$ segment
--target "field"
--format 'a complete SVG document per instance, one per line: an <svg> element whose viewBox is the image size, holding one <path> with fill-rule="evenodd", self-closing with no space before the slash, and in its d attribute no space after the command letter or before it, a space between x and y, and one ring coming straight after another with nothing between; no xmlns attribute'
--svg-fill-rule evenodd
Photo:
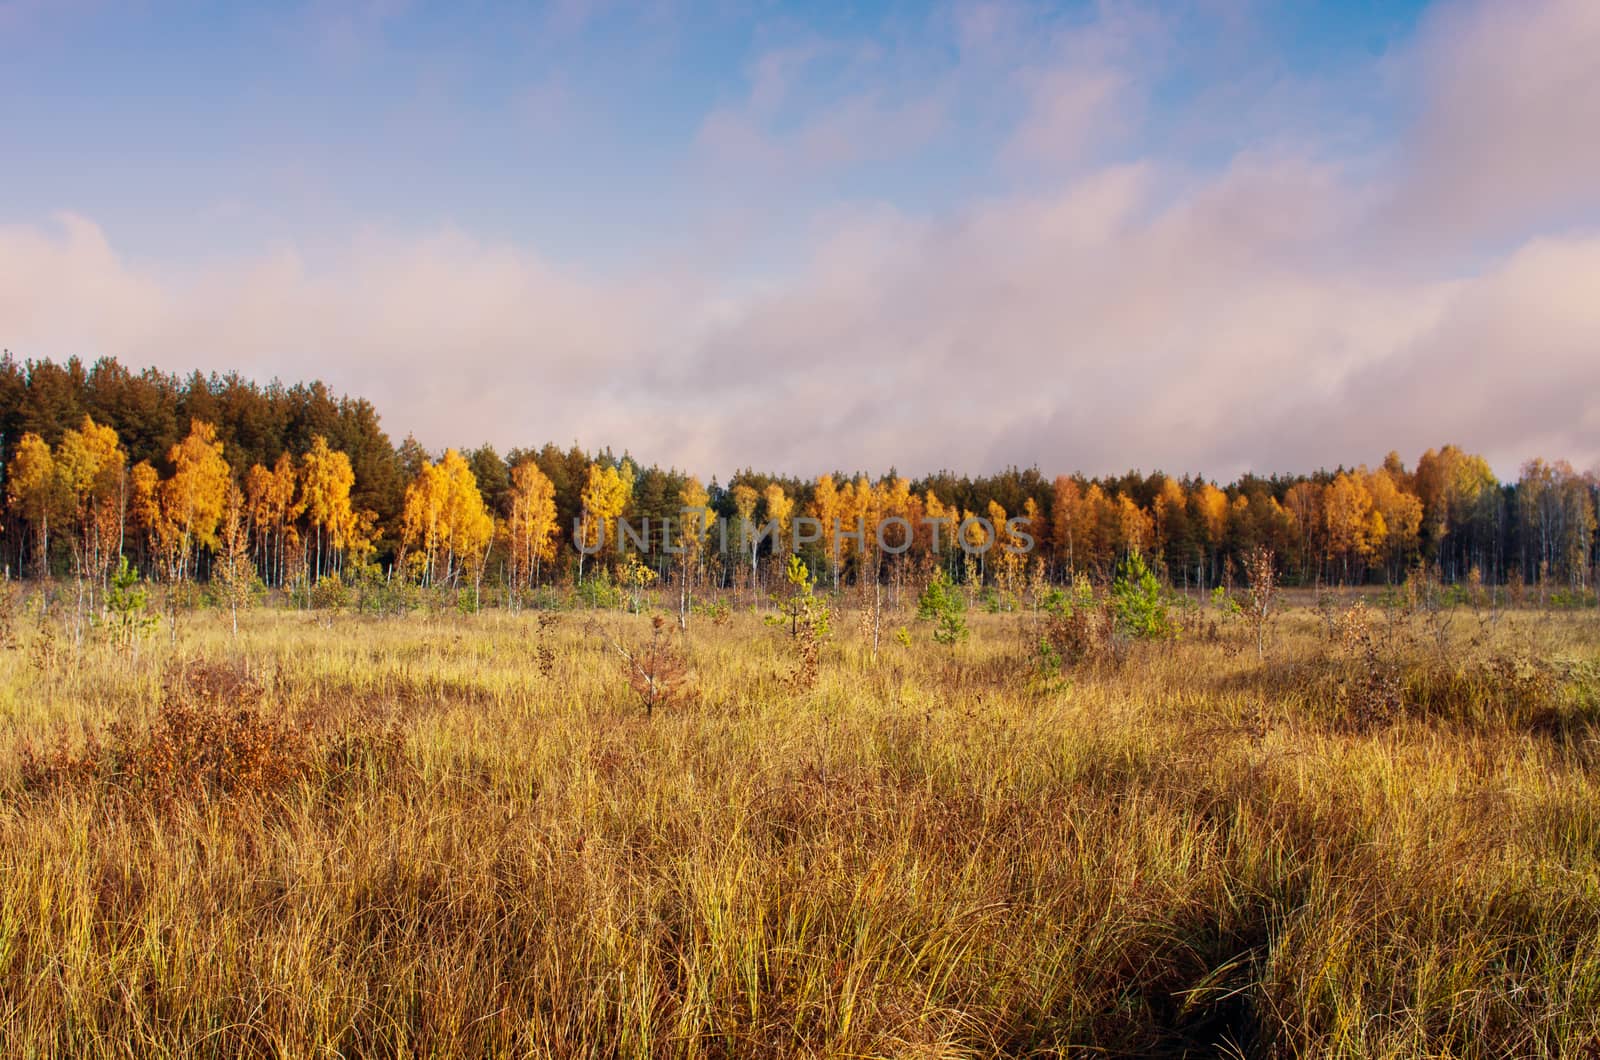
<svg viewBox="0 0 1600 1060"><path fill-rule="evenodd" d="M0 1056L41 1056L1600 1056L1600 622L1593 612L1317 612L1299 600L1271 623L1263 659L1243 622L1199 611L1181 636L1066 665L1041 657L1039 615L969 613L970 638L946 647L908 614L891 617L876 658L844 601L812 665L783 628L743 610L659 634L687 669L648 714L622 656L656 637L649 616L575 611L361 617L262 608L239 616L196 610L123 646L39 613L36 600L17 602L0 662Z"/></svg>

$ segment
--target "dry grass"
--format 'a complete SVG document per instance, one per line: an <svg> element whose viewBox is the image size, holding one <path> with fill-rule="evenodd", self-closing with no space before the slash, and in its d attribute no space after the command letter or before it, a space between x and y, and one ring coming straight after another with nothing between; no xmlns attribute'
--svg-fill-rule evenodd
<svg viewBox="0 0 1600 1060"><path fill-rule="evenodd" d="M1348 620L1331 641L1325 619L1303 607L1274 621L1264 663L1241 623L1044 674L1035 663L1040 627L1029 617L972 615L973 638L955 647L886 641L877 652L842 633L821 649L810 689L795 684L791 638L748 615L694 624L679 647L691 691L646 715L614 648L576 620L553 625L534 614L332 620L276 611L243 615L237 643L222 616L197 616L133 654L73 643L25 614L0 666L0 1056L886 1056L1051 1055L1594 1056L1600 1048L1600 628L1593 616L1521 613L1437 639L1426 618ZM652 643L648 616L599 618L630 651Z"/></svg>

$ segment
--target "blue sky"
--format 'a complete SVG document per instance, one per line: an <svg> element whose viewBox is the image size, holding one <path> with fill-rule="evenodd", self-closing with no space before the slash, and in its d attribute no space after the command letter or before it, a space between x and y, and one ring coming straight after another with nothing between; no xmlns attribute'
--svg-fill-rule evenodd
<svg viewBox="0 0 1600 1060"><path fill-rule="evenodd" d="M365 225L423 228L447 223L489 237L532 242L565 260L602 264L684 236L692 218L748 196L768 207L745 173L724 180L708 165L702 132L713 115L745 107L770 56L797 53L784 98L764 120L773 136L789 134L859 93L880 93L885 108L904 107L962 63L958 9L907 4L605 5L577 2L541 8L523 4L323 3L265 11L268 5L186 4L67 5L65 10L15 8L3 35L8 220L27 221L66 206L97 218L130 253L155 257L224 251L273 240L336 241ZM1189 101L1247 65L1262 83L1294 77L1338 79L1353 63L1362 67L1411 35L1421 4L1358 2L1267 6L1247 29L1242 15L1157 14L1185 20L1190 46L1163 64L1148 127L1104 146L1109 156L1161 151ZM996 160L1024 105L1003 64L977 69L945 102L945 120L890 155L860 145L862 157L793 182L783 206L795 219L839 201L885 201L919 212L1026 186L1034 174ZM1222 165L1240 145L1227 128L1176 130L1177 148L1200 165ZM1029 33L1091 25L1096 9L1079 4L1035 9ZM1339 116L1381 136L1384 116L1371 99L1350 99L1355 113Z"/></svg>
<svg viewBox="0 0 1600 1060"><path fill-rule="evenodd" d="M1519 332L1533 348L1480 352L1549 361L1551 400L1591 381L1568 348L1589 338L1582 306L1526 305L1527 273L1590 268L1600 159L1576 140L1595 129L1597 6L1585 0L1298 3L1204 0L1175 3L704 4L319 2L299 5L0 0L0 275L20 278L0 304L0 341L25 357L114 354L131 363L323 377L378 400L391 430L437 445L577 438L693 465L731 449L803 473L838 463L981 468L1008 461L1111 471L1128 464L1217 470L1382 457L1382 449L1457 441L1512 464L1534 446L1565 445L1573 459L1598 459L1592 405L1559 431L1534 412L1498 429L1446 410L1472 396L1424 393L1426 372L1464 313L1504 299L1507 318L1472 332ZM1363 412L1300 437L1307 416L1244 424L1225 386L1205 406L1184 400L1198 379L1279 372L1322 389L1304 398L1315 411L1362 394ZM1137 366L1154 409L1111 422L1095 391L1115 363ZM1041 379L1013 400L996 381L950 387L972 361ZM1406 395L1393 410L1447 409L1386 424L1372 379ZM921 420L862 396L902 393L926 409ZM767 428L789 410L808 425L789 438Z"/></svg>

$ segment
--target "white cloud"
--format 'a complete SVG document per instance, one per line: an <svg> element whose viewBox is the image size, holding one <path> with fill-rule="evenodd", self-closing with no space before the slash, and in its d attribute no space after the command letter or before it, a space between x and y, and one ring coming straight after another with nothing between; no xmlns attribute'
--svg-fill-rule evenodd
<svg viewBox="0 0 1600 1060"><path fill-rule="evenodd" d="M1590 0L1530 0L1516 3L1474 0L1445 6L1426 23L1419 45L1406 58L1406 72L1418 79L1422 107L1408 138L1390 220L1413 239L1427 233L1448 248L1481 239L1505 240L1532 226L1555 224L1575 213L1600 218L1600 19L1600 4Z"/></svg>
<svg viewBox="0 0 1600 1060"><path fill-rule="evenodd" d="M1471 4L1430 22L1412 51L1421 69L1419 124L1388 163L1260 144L1217 172L1196 173L1153 153L1129 164L1076 164L1073 177L920 215L877 204L841 205L818 214L798 266L753 284L736 263L714 266L692 253L597 275L455 231L371 234L311 266L292 246L187 278L119 255L105 234L85 218L0 229L0 339L24 356L115 355L132 365L240 369L261 378L315 376L375 400L395 435L413 430L429 445L581 440L712 473L750 464L809 474L828 469L987 470L1011 461L1103 473L1133 466L1225 475L1371 461L1452 441L1487 454L1504 474L1535 452L1588 464L1600 458L1600 233L1552 213L1592 208L1600 161L1569 135L1594 98L1574 56L1592 45L1592 6L1543 0L1508 22L1497 5ZM757 65L750 99L728 122L776 169L871 149L895 117L867 87L829 115L802 111L778 133L770 118L793 105L792 81L813 59L801 53ZM963 48L990 61L1015 36L1016 8L992 7L959 23ZM1462 165L1495 166L1494 142L1516 152L1491 183L1463 178ZM1137 79L1112 46L1095 46L1092 69ZM1437 253L1451 242L1475 244L1492 233L1502 249L1466 256ZM1071 106L1059 142L1078 134ZM1491 77L1505 92L1461 81Z"/></svg>
<svg viewBox="0 0 1600 1060"><path fill-rule="evenodd" d="M1103 133L1117 109L1118 99L1129 90L1128 80L1113 69L1056 69L1037 74L1029 79L1031 113L1014 135L1007 149L1007 154L1029 163L1075 161Z"/></svg>

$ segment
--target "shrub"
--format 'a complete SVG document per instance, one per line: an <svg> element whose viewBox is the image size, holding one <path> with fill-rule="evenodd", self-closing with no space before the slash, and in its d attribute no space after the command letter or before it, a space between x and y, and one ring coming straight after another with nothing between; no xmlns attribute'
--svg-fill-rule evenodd
<svg viewBox="0 0 1600 1060"><path fill-rule="evenodd" d="M1422 659L1403 672L1403 695L1406 711L1414 716L1465 725L1491 731L1505 727L1532 728L1552 723L1562 718L1565 682L1555 666L1540 658L1519 652L1497 652L1474 658Z"/></svg>
<svg viewBox="0 0 1600 1060"><path fill-rule="evenodd" d="M954 610L959 611L965 609L965 599L943 569L937 570L919 595L917 609L917 619L924 621L931 621L947 611Z"/></svg>
<svg viewBox="0 0 1600 1060"><path fill-rule="evenodd" d="M386 580L375 572L365 572L357 582L357 609L364 614L381 615L402 615L417 611L422 605L422 588L407 578L397 576Z"/></svg>
<svg viewBox="0 0 1600 1060"><path fill-rule="evenodd" d="M934 624L933 637L936 642L949 646L966 638L969 632L964 619L966 601L959 589L951 582L943 570L938 570L918 597L917 618L921 621L929 621Z"/></svg>
<svg viewBox="0 0 1600 1060"><path fill-rule="evenodd" d="M1262 546L1256 546L1246 557L1245 566L1250 585L1247 598L1248 606L1243 610L1255 635L1258 659L1265 659L1265 645L1266 633L1276 588L1275 558L1270 550Z"/></svg>
<svg viewBox="0 0 1600 1060"><path fill-rule="evenodd" d="M340 575L336 572L331 572L317 579L312 587L310 597L311 605L314 610L335 614L343 611L349 606L349 591Z"/></svg>
<svg viewBox="0 0 1600 1060"><path fill-rule="evenodd" d="M1403 704L1403 685L1401 669L1391 653L1382 650L1373 615L1363 603L1358 601L1337 619L1337 647L1335 700L1343 721L1357 729L1367 729L1392 720L1399 715Z"/></svg>
<svg viewBox="0 0 1600 1060"><path fill-rule="evenodd" d="M1548 600L1551 608L1561 610L1572 610L1593 607L1597 605L1595 599L1586 593L1563 590L1552 593Z"/></svg>
<svg viewBox="0 0 1600 1060"><path fill-rule="evenodd" d="M1177 630L1171 616L1165 593L1159 581L1136 550L1130 553L1122 562L1111 588L1110 597L1115 633L1136 639L1162 639L1174 636Z"/></svg>
<svg viewBox="0 0 1600 1060"><path fill-rule="evenodd" d="M1044 667L1073 665L1114 655L1113 620L1109 604L1096 598L1093 587L1087 578L1080 574L1075 579L1070 593L1060 593L1050 602L1039 648L1041 663Z"/></svg>
<svg viewBox="0 0 1600 1060"><path fill-rule="evenodd" d="M981 600L985 611L990 614L1010 613L1018 609L1018 601L1014 593L1000 590L990 586L982 595Z"/></svg>
<svg viewBox="0 0 1600 1060"><path fill-rule="evenodd" d="M657 708L665 708L681 703L686 694L687 664L682 654L672 642L666 615L653 616L651 638L643 647L631 649L607 634L606 639L623 660L625 673L629 685L641 701L648 719Z"/></svg>
<svg viewBox="0 0 1600 1060"><path fill-rule="evenodd" d="M20 643L16 629L16 613L18 609L18 594L9 582L0 582L0 649L17 648ZM127 565L124 557L123 566Z"/></svg>
<svg viewBox="0 0 1600 1060"><path fill-rule="evenodd" d="M198 661L168 672L163 681L161 702L149 724L140 726L123 719L88 735L81 746L73 747L62 736L46 751L24 746L19 753L21 790L37 797L68 791L96 794L123 805L140 805L164 812L192 803L224 802L250 805L305 783L322 782L332 793L347 789L358 776L371 780L390 773L402 765L404 734L397 719L364 714L328 726L280 714L269 707L264 687L241 668Z"/></svg>
<svg viewBox="0 0 1600 1060"><path fill-rule="evenodd" d="M796 555L789 555L785 574L789 594L782 602L782 613L768 620L769 624L782 626L786 619L795 646L796 666L790 677L791 684L802 690L808 690L815 686L819 670L821 643L831 634L831 610L814 593L815 580L804 562Z"/></svg>
<svg viewBox="0 0 1600 1060"><path fill-rule="evenodd" d="M946 646L954 645L967 637L969 632L961 612L952 610L941 614L934 625L933 636L935 641Z"/></svg>
<svg viewBox="0 0 1600 1060"><path fill-rule="evenodd" d="M282 787L303 776L312 765L305 732L264 712L262 688L238 670L200 663L167 674L161 704L149 728L139 729L125 721L112 724L103 736L91 732L81 752L69 749L63 740L47 753L26 748L20 756L23 788L38 793L103 784L114 794L160 806L203 799L253 796Z"/></svg>
<svg viewBox="0 0 1600 1060"><path fill-rule="evenodd" d="M657 572L645 564L635 555L629 555L620 573L620 581L627 594L628 609L631 613L638 614L644 606L646 590L658 580Z"/></svg>
<svg viewBox="0 0 1600 1060"><path fill-rule="evenodd" d="M787 618L792 637L801 637L809 630L815 639L825 638L830 632L831 610L814 594L815 580L806 564L796 555L789 555L784 576L788 587L787 595L781 602L782 613L776 624L783 625L783 619ZM725 612L727 605L720 605Z"/></svg>
<svg viewBox="0 0 1600 1060"><path fill-rule="evenodd" d="M623 592L613 582L608 571L602 568L598 573L579 583L575 590L575 596L581 605L594 609L618 609L623 603Z"/></svg>
<svg viewBox="0 0 1600 1060"><path fill-rule="evenodd" d="M1239 616L1243 613L1243 609L1236 598L1229 591L1226 587L1219 585L1211 589L1210 598L1211 606L1225 617L1230 618Z"/></svg>
<svg viewBox="0 0 1600 1060"><path fill-rule="evenodd" d="M693 613L705 617L715 626L725 626L731 621L732 615L731 609L727 603L721 600L713 600L706 603L695 603L692 608Z"/></svg>
<svg viewBox="0 0 1600 1060"><path fill-rule="evenodd" d="M159 620L150 607L148 594L136 570L131 567L125 555L119 558L119 564L112 576L105 600L110 638L114 646L124 649L153 630Z"/></svg>
<svg viewBox="0 0 1600 1060"><path fill-rule="evenodd" d="M1053 588L1043 597L1041 607L1048 613L1060 616L1066 615L1078 610L1096 607L1097 602L1093 585L1087 576L1080 572L1074 575L1071 585L1067 589Z"/></svg>

